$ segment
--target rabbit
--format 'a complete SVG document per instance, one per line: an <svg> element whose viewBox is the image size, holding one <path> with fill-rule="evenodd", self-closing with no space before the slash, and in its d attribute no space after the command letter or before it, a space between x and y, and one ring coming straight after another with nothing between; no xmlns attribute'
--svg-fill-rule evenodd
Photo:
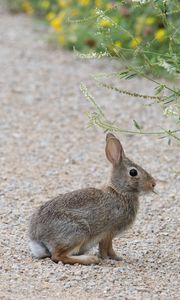
<svg viewBox="0 0 180 300"><path fill-rule="evenodd" d="M139 204L138 196L140 192L148 192L153 191L156 184L155 179L142 168L126 157L125 153L119 139L109 132L106 136L106 143L105 150L106 156L112 166L111 174L107 184L100 188L85 188L62 194L44 204L32 215L29 228L30 248L33 256L40 258L50 257L56 263L60 261L65 264L81 264L86 265L99 263L103 259L109 258L116 260L122 259L117 255L113 249L112 242L113 238L133 224L138 210ZM93 255L86 255L85 252L98 243L99 243L99 256Z"/></svg>

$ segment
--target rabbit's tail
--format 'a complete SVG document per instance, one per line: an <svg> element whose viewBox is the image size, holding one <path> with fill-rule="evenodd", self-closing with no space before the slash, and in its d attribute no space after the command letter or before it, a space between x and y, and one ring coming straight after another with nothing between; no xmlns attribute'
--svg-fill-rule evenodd
<svg viewBox="0 0 180 300"><path fill-rule="evenodd" d="M43 258L52 256L51 255L51 254L47 247L42 242L34 240L30 240L29 245L30 248L33 256L39 258Z"/></svg>

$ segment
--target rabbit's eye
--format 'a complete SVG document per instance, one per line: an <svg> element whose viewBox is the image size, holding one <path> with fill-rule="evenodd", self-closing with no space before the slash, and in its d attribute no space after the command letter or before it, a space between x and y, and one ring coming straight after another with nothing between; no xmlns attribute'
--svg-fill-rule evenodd
<svg viewBox="0 0 180 300"><path fill-rule="evenodd" d="M130 175L133 176L133 177L138 175L138 173L136 169L131 169L129 172Z"/></svg>

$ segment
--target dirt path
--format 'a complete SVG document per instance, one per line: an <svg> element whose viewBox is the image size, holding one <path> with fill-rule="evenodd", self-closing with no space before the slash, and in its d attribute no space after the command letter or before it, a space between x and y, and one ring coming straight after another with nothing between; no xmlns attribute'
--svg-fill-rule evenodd
<svg viewBox="0 0 180 300"><path fill-rule="evenodd" d="M106 180L105 175L108 171L108 165L104 156L104 136L100 130L86 128L87 120L84 114L89 108L79 89L80 82L84 81L109 114L111 120L117 119L123 127L129 126L135 117L146 125L150 128L165 121L159 118L159 111L152 107L148 109L142 106L140 101L120 96L103 89L97 89L89 79L91 74L113 70L113 64L109 63L83 61L62 50L54 50L47 45L45 32L34 30L30 20L25 16L20 15L12 16L1 9L0 14L0 133L0 162L1 167L0 178L0 214L1 218L0 233L0 299L45 299L50 300L61 299L107 299L111 300L128 299L180 299L178 276L180 271L179 260L179 194L178 177L174 171L178 169L178 145L174 143L172 147L168 147L164 140L144 137L123 135L121 139L128 155L152 173L159 181L158 186L159 196L150 195L142 200L137 220L132 229L116 239L115 248L123 258L123 262L104 261L98 266L71 266L53 263L49 259L41 260L32 259L28 251L27 240L28 219L35 207L60 193L85 186L96 185ZM140 91L151 94L152 86L144 81L138 80L122 82L124 88ZM97 252L97 248L91 251Z"/></svg>

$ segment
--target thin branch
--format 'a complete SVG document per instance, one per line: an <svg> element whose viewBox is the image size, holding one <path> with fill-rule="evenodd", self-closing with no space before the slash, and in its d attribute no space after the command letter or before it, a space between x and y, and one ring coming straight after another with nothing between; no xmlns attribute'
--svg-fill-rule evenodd
<svg viewBox="0 0 180 300"><path fill-rule="evenodd" d="M132 93L128 91L122 89L116 88L118 87L111 86L105 83L101 82L96 79L96 80L98 83L98 85L102 86L115 91L120 93L128 95L133 97L137 97L147 99L158 100L158 102L165 100L164 99L164 97L154 96L147 95L136 93Z"/></svg>

